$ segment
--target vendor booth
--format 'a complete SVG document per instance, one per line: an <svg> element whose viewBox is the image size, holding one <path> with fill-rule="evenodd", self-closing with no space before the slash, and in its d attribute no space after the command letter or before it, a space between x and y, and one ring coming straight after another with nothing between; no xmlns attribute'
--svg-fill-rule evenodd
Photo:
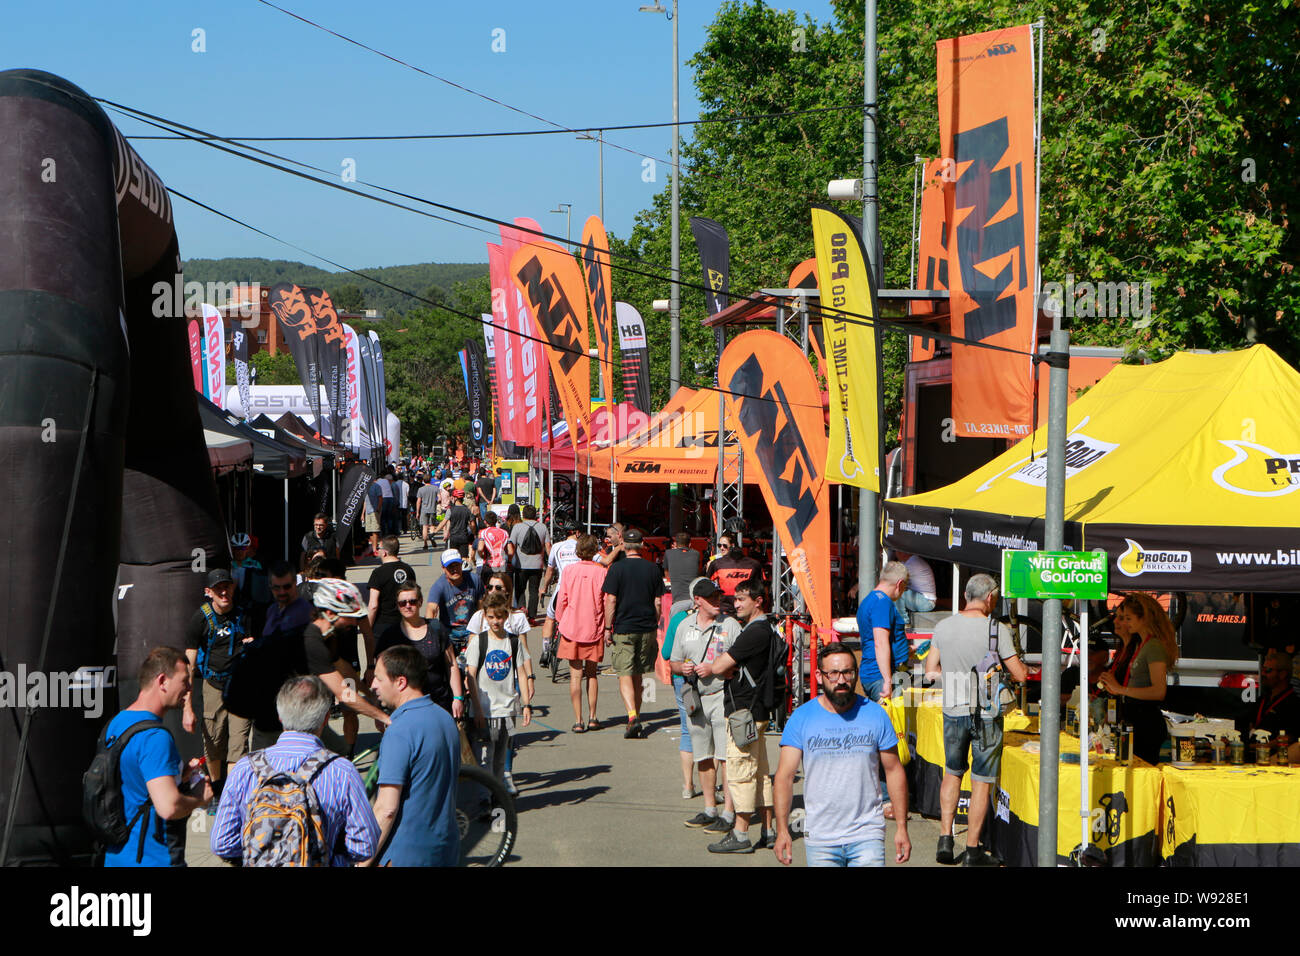
<svg viewBox="0 0 1300 956"><path fill-rule="evenodd" d="M1066 444L1065 539L1067 550L1106 551L1110 590L1289 592L1300 591L1300 557L1295 538L1300 519L1300 393L1300 376L1264 345L1235 353L1179 355L1157 365L1116 367L1069 408ZM1089 767L1094 844L1113 865L1142 865L1160 860L1173 865L1292 864L1300 861L1300 768L1208 765L1151 767L1135 759L1125 766L1094 758ZM1004 549L1042 550L1046 473L1046 428L966 477L938 490L884 502L885 543L901 551L996 572ZM1025 739L1008 733L989 831L990 844L1009 861L1032 863L1038 813L1038 755ZM1059 785L1062 796L1058 854L1064 860L1078 849L1077 808L1063 795L1078 791L1077 738L1062 737ZM937 716L918 706L915 720L919 757L934 751ZM1245 650L1224 647L1222 657Z"/></svg>

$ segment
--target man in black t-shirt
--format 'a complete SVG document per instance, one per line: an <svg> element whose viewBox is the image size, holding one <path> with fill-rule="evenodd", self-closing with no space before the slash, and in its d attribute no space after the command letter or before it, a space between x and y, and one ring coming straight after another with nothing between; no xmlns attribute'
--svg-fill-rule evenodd
<svg viewBox="0 0 1300 956"><path fill-rule="evenodd" d="M202 682L203 709L202 736L209 777L218 796L228 763L231 767L247 752L251 725L249 720L231 713L225 706L223 694L236 661L254 640L247 613L234 605L235 583L228 569L215 569L209 572L205 589L206 600L195 613L186 629L185 648L191 671L191 683L196 687ZM182 723L186 732L194 732L196 721L191 692L184 701Z"/></svg>
<svg viewBox="0 0 1300 956"><path fill-rule="evenodd" d="M656 563L646 559L641 554L643 535L637 528L627 530L623 536L628 558L614 563L607 573L603 584L606 644L613 647L613 663L628 716L625 738L634 739L644 738L645 734L639 716L643 688L642 674L653 672L658 645L657 634L660 617L659 600L665 592L661 571Z"/></svg>
<svg viewBox="0 0 1300 956"><path fill-rule="evenodd" d="M402 587L416 583L415 570L399 559L400 541L396 535L389 535L380 540L381 565L372 572L368 581L369 593L369 620L372 632L366 646L367 668L374 669L374 650L373 635L381 633L402 620L397 605L397 592Z"/></svg>
<svg viewBox="0 0 1300 956"><path fill-rule="evenodd" d="M444 540L448 547L457 549L465 559L469 557L469 546L474 537L473 515L464 503L464 489L455 489L453 493L453 503L442 523L437 527L436 532L445 535Z"/></svg>
<svg viewBox="0 0 1300 956"><path fill-rule="evenodd" d="M485 518L491 504L495 503L496 497L496 479L491 469L485 468L479 472L474 484L476 499L480 518Z"/></svg>
<svg viewBox="0 0 1300 956"><path fill-rule="evenodd" d="M752 853L755 849L774 845L773 818L774 801L765 738L769 717L757 691L765 682L773 630L763 611L765 588L761 580L752 578L737 584L734 599L738 620L745 626L728 650L712 661L696 664L696 673L703 677L717 675L725 677L723 704L728 718L740 711L748 710L752 714L757 739L742 747L735 742L729 718L727 733L727 776L736 814L734 829L723 840L707 847L713 853ZM757 843L751 843L748 834L751 818L761 808L763 835Z"/></svg>
<svg viewBox="0 0 1300 956"><path fill-rule="evenodd" d="M323 512L315 514L312 531L304 535L301 541L302 557L300 563L300 569L307 567L316 556L327 558L339 558L339 546L336 536L331 532L329 517Z"/></svg>

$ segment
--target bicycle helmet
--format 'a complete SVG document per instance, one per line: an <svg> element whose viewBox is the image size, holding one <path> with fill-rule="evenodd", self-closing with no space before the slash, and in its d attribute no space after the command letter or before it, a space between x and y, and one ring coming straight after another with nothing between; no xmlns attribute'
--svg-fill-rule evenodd
<svg viewBox="0 0 1300 956"><path fill-rule="evenodd" d="M248 548L251 543L251 536L246 533L236 533L231 536L230 542L232 549Z"/></svg>
<svg viewBox="0 0 1300 956"><path fill-rule="evenodd" d="M366 616L368 612L362 602L360 593L356 586L345 580L336 578L322 578L310 582L313 603L317 608L334 612L342 617L357 618Z"/></svg>

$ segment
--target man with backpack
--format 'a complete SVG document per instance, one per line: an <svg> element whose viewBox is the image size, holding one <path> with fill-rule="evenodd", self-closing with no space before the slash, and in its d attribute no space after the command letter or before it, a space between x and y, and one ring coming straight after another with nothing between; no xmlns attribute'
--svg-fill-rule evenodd
<svg viewBox="0 0 1300 956"><path fill-rule="evenodd" d="M514 546L518 567L515 578L515 606L524 606L526 597L526 612L530 621L535 620L537 614L539 587L544 566L549 555L550 545L549 535L546 526L536 520L537 516L536 508L530 504L522 508L522 520L511 529L509 540Z"/></svg>
<svg viewBox="0 0 1300 956"><path fill-rule="evenodd" d="M83 805L87 824L105 852L104 867L147 867L184 866L183 845L178 844L179 853L174 854L164 821L184 821L194 810L207 806L214 794L210 783L198 772L199 758L189 763L188 793L181 790L184 765L170 732L161 723L166 711L180 709L191 693L190 665L184 652L170 647L157 647L148 654L138 670L139 693L135 701L107 724L97 753L83 781Z"/></svg>
<svg viewBox="0 0 1300 956"><path fill-rule="evenodd" d="M215 568L207 575L206 600L192 617L185 634L186 653L192 669L191 682L202 692L203 702L202 736L208 772L219 800L226 770L248 752L251 721L229 711L223 700L223 695L237 660L254 641L255 634L243 609L235 606L235 583L229 570ZM182 726L188 732L195 730L196 716L190 694L185 701Z"/></svg>
<svg viewBox="0 0 1300 956"><path fill-rule="evenodd" d="M350 866L375 856L380 828L368 801L360 774L351 762L327 751L319 737L327 725L335 694L316 676L301 676L288 679L277 696L276 707L284 730L275 745L244 758L233 769L211 833L211 852L229 862L241 861L243 866Z"/></svg>
<svg viewBox="0 0 1300 956"><path fill-rule="evenodd" d="M733 596L737 619L745 626L728 650L710 661L697 662L694 672L700 677L724 676L723 700L727 721L726 773L735 809L734 828L720 841L707 846L711 853L748 853L774 844L773 821L774 803L765 738L771 710L778 706L775 669L784 645L762 610L766 589L761 580L752 578L738 583ZM752 816L762 810L762 835L756 844L750 840L748 832Z"/></svg>
<svg viewBox="0 0 1300 956"><path fill-rule="evenodd" d="M998 584L992 576L983 573L970 576L964 591L965 606L960 613L944 619L936 626L926 662L926 677L943 679L943 727L945 772L940 789L941 827L936 854L937 863L956 864L952 831L960 793L960 780L968 768L967 755L970 751L971 791L963 866L999 866L999 860L980 846L980 836L989 807L991 789L999 775L1003 733L1000 705L994 694L995 717L981 713L980 676L992 666L1003 664L1015 680L1024 681L1028 675L1005 626L998 624L995 633L991 628L991 616L998 600Z"/></svg>

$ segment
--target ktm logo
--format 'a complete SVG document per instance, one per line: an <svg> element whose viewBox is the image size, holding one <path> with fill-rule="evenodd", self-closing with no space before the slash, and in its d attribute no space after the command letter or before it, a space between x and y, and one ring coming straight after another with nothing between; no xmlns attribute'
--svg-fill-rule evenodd
<svg viewBox="0 0 1300 956"><path fill-rule="evenodd" d="M1014 45L1009 43L992 45L987 51L989 56L996 56L1014 53L1016 49Z"/></svg>
<svg viewBox="0 0 1300 956"><path fill-rule="evenodd" d="M661 470L661 463L638 461L629 463L624 467L624 472L630 474L658 474Z"/></svg>
<svg viewBox="0 0 1300 956"><path fill-rule="evenodd" d="M1259 443L1242 440L1220 440L1220 444L1233 451L1233 457L1213 470L1212 480L1223 489L1237 494L1255 497L1279 497L1287 495L1300 488L1300 455L1287 456Z"/></svg>

